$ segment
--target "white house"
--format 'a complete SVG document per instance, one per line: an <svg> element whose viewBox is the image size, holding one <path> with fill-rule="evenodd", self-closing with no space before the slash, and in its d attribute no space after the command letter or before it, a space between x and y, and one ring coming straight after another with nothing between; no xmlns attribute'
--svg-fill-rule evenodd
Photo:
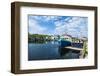
<svg viewBox="0 0 100 76"><path fill-rule="evenodd" d="M60 38L65 40L72 41L72 36L67 34L63 34L63 36L62 34Z"/></svg>

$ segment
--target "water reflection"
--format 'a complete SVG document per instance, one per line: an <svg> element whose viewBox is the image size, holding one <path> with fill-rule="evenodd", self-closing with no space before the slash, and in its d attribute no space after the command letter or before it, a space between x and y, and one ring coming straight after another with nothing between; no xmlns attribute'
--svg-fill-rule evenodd
<svg viewBox="0 0 100 76"><path fill-rule="evenodd" d="M47 41L49 42L45 41L46 42L42 41L44 42L35 42L37 43L30 42L28 46L28 60L44 60L59 59L74 59L79 58L79 53L77 52L78 53L74 52L72 51L74 50L71 50L67 49L67 50L63 48L61 48L61 46L59 42L57 41Z"/></svg>
<svg viewBox="0 0 100 76"><path fill-rule="evenodd" d="M72 50L70 49L60 48L59 52L60 52L61 57L65 59L78 59L80 55L80 52L78 51Z"/></svg>

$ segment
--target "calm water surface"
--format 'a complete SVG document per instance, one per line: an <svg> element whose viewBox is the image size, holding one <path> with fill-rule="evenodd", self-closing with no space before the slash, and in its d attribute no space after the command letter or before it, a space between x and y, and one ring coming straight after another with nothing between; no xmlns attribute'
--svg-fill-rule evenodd
<svg viewBox="0 0 100 76"><path fill-rule="evenodd" d="M50 41L52 42L47 42L43 43L39 44L41 43L29 43L28 48L28 60L44 60L57 59L78 59L79 57L79 53L75 53L71 51L67 51L62 49L61 50L60 43L56 41Z"/></svg>

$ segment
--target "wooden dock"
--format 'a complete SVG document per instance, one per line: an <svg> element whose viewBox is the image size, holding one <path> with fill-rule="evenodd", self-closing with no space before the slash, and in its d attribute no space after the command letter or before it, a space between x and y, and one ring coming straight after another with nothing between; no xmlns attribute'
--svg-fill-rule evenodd
<svg viewBox="0 0 100 76"><path fill-rule="evenodd" d="M84 50L82 49L84 48L79 48L70 46L68 46L64 48L69 49L80 51Z"/></svg>
<svg viewBox="0 0 100 76"><path fill-rule="evenodd" d="M79 48L70 46L64 47L66 49L70 49L75 51L79 51L80 53L80 54L79 58L83 58L84 54L83 48Z"/></svg>

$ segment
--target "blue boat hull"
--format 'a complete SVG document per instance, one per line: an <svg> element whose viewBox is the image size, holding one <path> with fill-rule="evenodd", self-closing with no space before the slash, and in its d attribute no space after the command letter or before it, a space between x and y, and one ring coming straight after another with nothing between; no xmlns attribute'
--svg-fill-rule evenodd
<svg viewBox="0 0 100 76"><path fill-rule="evenodd" d="M61 40L61 47L63 48L67 46L71 46L71 42L69 41Z"/></svg>

